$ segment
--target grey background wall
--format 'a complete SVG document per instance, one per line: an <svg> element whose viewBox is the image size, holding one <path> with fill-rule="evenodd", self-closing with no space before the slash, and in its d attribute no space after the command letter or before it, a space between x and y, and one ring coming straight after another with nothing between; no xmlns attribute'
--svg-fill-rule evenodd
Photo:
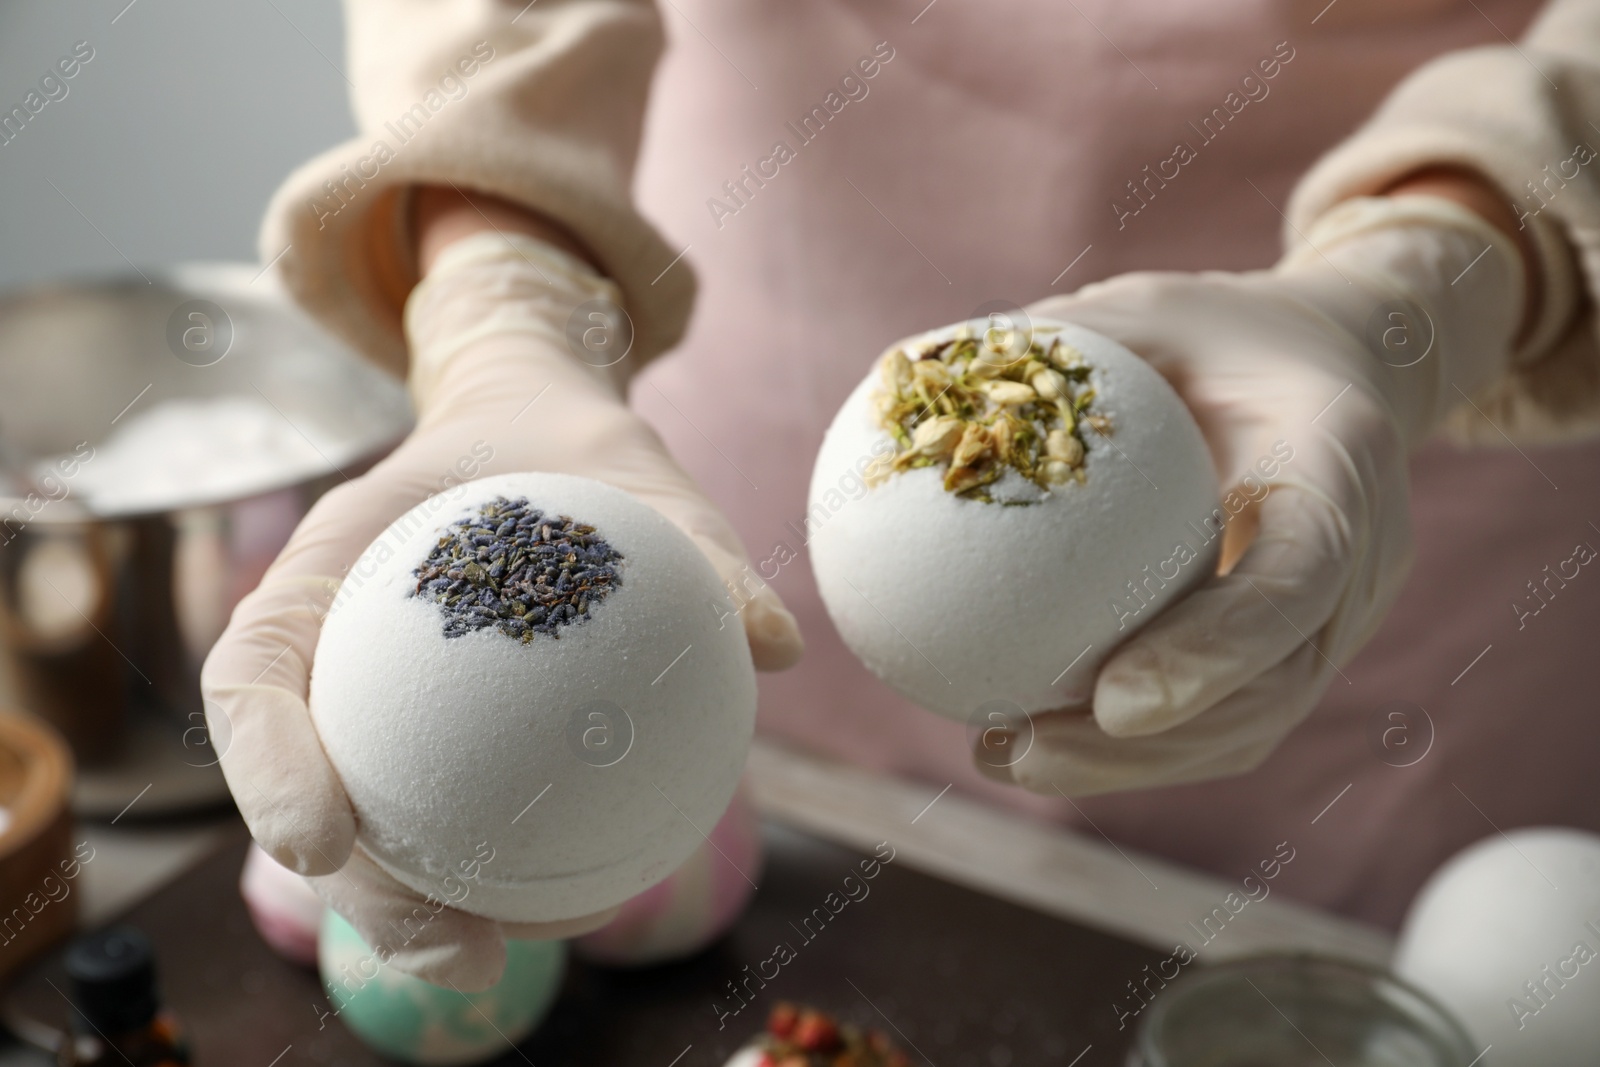
<svg viewBox="0 0 1600 1067"><path fill-rule="evenodd" d="M283 175L304 159L353 132L344 77L342 17L336 0L136 0L5 0L0 5L0 117L11 111L79 40L93 46L93 58L66 84L66 97L48 102L16 138L0 145L0 288L79 273L128 268L123 256L142 267L188 260L255 259L255 228L267 199Z"/></svg>

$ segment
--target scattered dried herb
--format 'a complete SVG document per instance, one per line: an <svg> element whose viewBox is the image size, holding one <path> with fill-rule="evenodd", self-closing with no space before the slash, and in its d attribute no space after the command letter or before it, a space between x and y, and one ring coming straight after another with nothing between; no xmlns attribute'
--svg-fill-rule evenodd
<svg viewBox="0 0 1600 1067"><path fill-rule="evenodd" d="M559 638L558 629L589 618L593 608L621 583L619 569L623 556L597 534L595 528L564 516L547 516L524 498L511 499L501 496L480 506L475 514L451 525L413 574L418 579L413 595L436 602L444 618L443 635L449 639L489 627L528 644L537 633Z"/></svg>
<svg viewBox="0 0 1600 1067"><path fill-rule="evenodd" d="M839 1022L821 1012L787 1003L778 1003L770 1014L765 1033L757 1040L762 1052L760 1067L910 1067L910 1060L905 1054L894 1048L885 1034L876 1030L865 1030Z"/></svg>
<svg viewBox="0 0 1600 1067"><path fill-rule="evenodd" d="M1042 489L1085 481L1085 428L1104 436L1111 433L1110 417L1094 410L1095 389L1087 384L1092 370L1080 353L1055 335L1043 342L1038 335L1056 334L1056 328L1037 327L1023 352L1014 331L991 329L981 339L962 326L953 337L924 344L911 352L897 347L883 358L880 368L884 388L875 397L880 422L899 444L896 455L868 469L868 482L875 485L897 471L938 465L943 467L945 490L973 499L994 502L987 488L1010 467Z"/></svg>

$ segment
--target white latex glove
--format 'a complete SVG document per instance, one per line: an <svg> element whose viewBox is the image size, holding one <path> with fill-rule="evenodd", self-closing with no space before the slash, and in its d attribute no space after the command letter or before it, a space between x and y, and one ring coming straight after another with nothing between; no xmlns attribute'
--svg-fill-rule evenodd
<svg viewBox="0 0 1600 1067"><path fill-rule="evenodd" d="M587 365L568 350L567 323L575 308L594 298L616 299L616 290L575 260L531 238L480 234L449 245L407 302L406 327L412 351L411 385L420 415L415 432L369 472L329 492L312 508L256 590L242 601L205 664L202 679L208 721L230 789L257 842L279 863L309 877L321 896L381 955L402 971L465 991L486 988L503 972L505 937L549 939L576 935L604 924L616 909L558 924L503 925L454 907L433 906L383 872L356 842L356 819L335 771L322 750L307 708L308 679L323 616L349 566L387 525L426 497L474 477L536 469L584 475L627 490L682 528L743 597L751 574L741 545L730 525L665 451L657 435L624 405L617 370ZM793 618L765 587L740 610L757 667L776 670L797 660L802 644ZM465 897L441 886L436 897L470 907L470 882Z"/></svg>
<svg viewBox="0 0 1600 1067"><path fill-rule="evenodd" d="M1523 304L1524 268L1515 243L1465 208L1430 196L1354 199L1333 210L1306 237L1309 243L1272 270L1250 273L1144 273L1121 276L1028 308L1030 314L1074 322L1117 339L1158 368L1185 400L1207 439L1226 494L1251 474L1253 495L1261 499L1226 527L1224 566L1248 543L1230 571L1213 578L1150 622L1102 665L1094 686L1093 713L1067 711L1035 716L1032 748L1002 775L1038 792L1074 796L1179 783L1242 773L1257 767L1332 684L1348 684L1340 670L1375 631L1399 591L1413 554L1408 512L1407 454L1444 414L1505 370ZM1265 480L1257 466L1283 442L1293 457ZM980 753L981 768L1000 762Z"/></svg>

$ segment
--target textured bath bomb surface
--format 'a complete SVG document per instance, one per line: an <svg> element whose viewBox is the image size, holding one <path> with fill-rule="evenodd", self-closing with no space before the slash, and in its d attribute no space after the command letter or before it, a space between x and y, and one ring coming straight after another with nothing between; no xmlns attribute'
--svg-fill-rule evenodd
<svg viewBox="0 0 1600 1067"><path fill-rule="evenodd" d="M360 842L398 881L478 914L505 921L552 921L586 915L621 903L667 877L702 841L734 795L750 741L757 692L743 627L723 624L734 612L721 580L689 539L659 514L622 490L571 475L506 474L473 482L427 500L387 529L352 568L323 626L311 679L310 706L316 730L356 809ZM417 595L416 570L456 524L501 497L590 527L617 555L615 580L576 617L548 632L507 633L498 625L466 630L427 595Z"/></svg>
<svg viewBox="0 0 1600 1067"><path fill-rule="evenodd" d="M808 545L820 594L843 640L873 672L916 704L962 721L998 700L1031 714L1088 698L1097 667L1115 647L1177 597L1215 572L1219 537L1204 525L1219 505L1217 477L1200 431L1180 398L1158 373L1119 343L1067 323L1034 322L1035 336L1044 344L1057 337L1082 355L1095 410L1110 419L1110 435L1083 430L1082 480L1041 489L1011 469L992 488L996 501L975 500L946 490L944 464L900 470L866 488L862 473L899 447L880 421L874 395L884 389L879 360L845 402L825 435L809 488ZM953 326L903 345L908 351L957 334Z"/></svg>

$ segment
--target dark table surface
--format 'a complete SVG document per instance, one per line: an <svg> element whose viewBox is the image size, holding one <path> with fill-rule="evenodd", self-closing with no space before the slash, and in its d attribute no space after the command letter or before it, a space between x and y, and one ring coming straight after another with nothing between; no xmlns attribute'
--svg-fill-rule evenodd
<svg viewBox="0 0 1600 1067"><path fill-rule="evenodd" d="M754 903L730 935L688 962L634 971L605 970L572 960L557 1004L540 1030L495 1063L547 1067L716 1067L761 1027L768 1009L779 1000L801 1001L896 1036L914 1062L946 1067L1009 1067L1013 1064L1100 1067L1122 1064L1133 1029L1118 1031L1114 1003L1143 967L1163 957L1159 952L918 873L899 861L888 863L834 918L807 938L796 928L831 892L844 896L843 881L865 856L770 823L766 828L767 862ZM384 1064L335 1020L315 974L281 960L256 937L236 887L246 842L242 826L227 845L122 917L147 932L157 947L165 996L190 1031L197 1067L292 1067L297 1064ZM10 996L11 1007L59 1026L66 1020L65 977L53 955L22 978ZM719 1025L719 1010L735 1007L726 986L770 958L778 942L789 944L795 955L742 1012Z"/></svg>

